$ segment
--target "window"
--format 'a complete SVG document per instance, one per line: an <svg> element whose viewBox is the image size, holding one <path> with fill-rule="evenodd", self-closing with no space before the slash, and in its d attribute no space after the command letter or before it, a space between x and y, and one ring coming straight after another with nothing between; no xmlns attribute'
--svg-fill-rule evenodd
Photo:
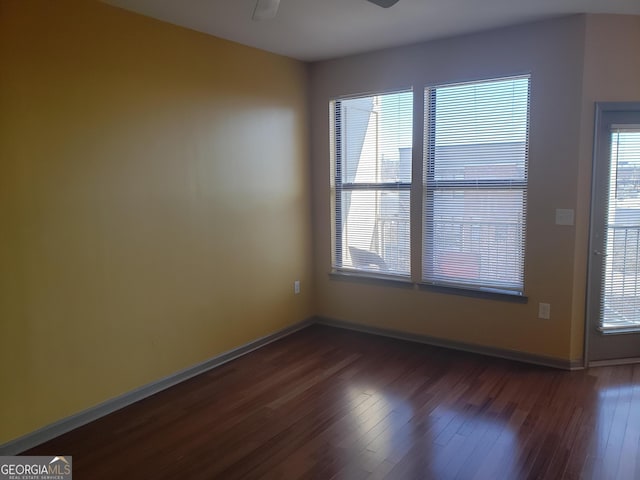
<svg viewBox="0 0 640 480"><path fill-rule="evenodd" d="M526 212L529 106L529 76L470 83L439 86L425 89L425 144L423 209L424 213L423 236L422 280L426 283L522 294L524 281L525 217Z"/></svg>
<svg viewBox="0 0 640 480"><path fill-rule="evenodd" d="M604 243L606 253L603 255L602 284L600 289L601 321L599 326L602 331L608 332L636 330L640 328L640 126L628 124L615 125L610 126L610 143L608 207L606 213Z"/></svg>
<svg viewBox="0 0 640 480"><path fill-rule="evenodd" d="M334 270L409 278L427 285L443 286L522 296L524 292L525 237L526 221L530 77L521 76L429 87L424 90L424 135L413 136L413 93L409 91L341 99L331 102L331 131ZM414 235L422 237L422 245L410 245L411 231L410 218L421 219L420 225L413 225ZM421 266L421 271L411 271L411 255L419 256L412 265ZM412 157L414 142L424 158ZM420 178L412 178L412 172L422 172Z"/></svg>
<svg viewBox="0 0 640 480"><path fill-rule="evenodd" d="M410 276L410 198L412 159L413 96L411 90L394 93L336 100L331 104L333 166L334 240L333 268L337 270L347 270L405 277Z"/></svg>

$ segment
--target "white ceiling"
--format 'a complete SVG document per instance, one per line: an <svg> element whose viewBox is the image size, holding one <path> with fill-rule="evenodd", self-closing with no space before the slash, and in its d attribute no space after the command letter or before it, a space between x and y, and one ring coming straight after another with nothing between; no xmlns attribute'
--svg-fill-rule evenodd
<svg viewBox="0 0 640 480"><path fill-rule="evenodd" d="M640 0L401 0L391 8L384 9L364 0L281 0L277 18L270 20L255 21L251 19L256 0L102 0L107 3L164 21L265 50L306 61L326 59L383 48L467 33L549 17L577 13L611 13L640 15Z"/></svg>

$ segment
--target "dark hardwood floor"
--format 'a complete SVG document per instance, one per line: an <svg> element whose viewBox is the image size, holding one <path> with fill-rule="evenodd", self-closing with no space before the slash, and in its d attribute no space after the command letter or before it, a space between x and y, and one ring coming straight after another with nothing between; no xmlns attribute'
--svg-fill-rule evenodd
<svg viewBox="0 0 640 480"><path fill-rule="evenodd" d="M73 455L74 479L350 479L640 479L640 364L567 372L319 326L313 326L24 453L38 455Z"/></svg>

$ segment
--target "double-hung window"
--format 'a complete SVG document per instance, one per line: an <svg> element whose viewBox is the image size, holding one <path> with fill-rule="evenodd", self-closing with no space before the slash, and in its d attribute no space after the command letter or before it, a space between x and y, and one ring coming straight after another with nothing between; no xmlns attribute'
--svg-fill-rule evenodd
<svg viewBox="0 0 640 480"><path fill-rule="evenodd" d="M333 270L370 274L382 274L409 278L425 284L520 295L524 295L524 279L530 83L529 75L431 87L424 89L424 136L413 135L413 93L408 91L340 99L331 102L332 199L333 205ZM411 232L410 218L422 218L421 226L416 225L413 232L422 236L421 245L410 245ZM412 149L424 152L422 164L419 157L413 158ZM421 266L421 272L411 271L411 256L415 258L414 266ZM422 178L412 178L412 171L422 171ZM411 199L410 191L423 193Z"/></svg>
<svg viewBox="0 0 640 480"><path fill-rule="evenodd" d="M332 177L334 212L334 241L333 266L335 270L364 272L368 273L406 277L410 277L410 197L412 164L413 96L411 90L392 93L336 100L331 103L333 168Z"/></svg>
<svg viewBox="0 0 640 480"><path fill-rule="evenodd" d="M525 221L526 208L529 110L529 76L426 88L425 93L425 145L423 218L422 281L428 283L523 295L524 285Z"/></svg>

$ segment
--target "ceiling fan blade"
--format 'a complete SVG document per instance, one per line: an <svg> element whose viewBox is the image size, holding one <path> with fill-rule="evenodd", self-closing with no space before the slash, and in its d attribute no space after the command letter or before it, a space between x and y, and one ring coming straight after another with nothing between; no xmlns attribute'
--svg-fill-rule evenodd
<svg viewBox="0 0 640 480"><path fill-rule="evenodd" d="M252 17L253 20L257 21L262 20L271 19L275 17L277 13L280 1L281 0L257 0Z"/></svg>
<svg viewBox="0 0 640 480"><path fill-rule="evenodd" d="M398 2L398 0L367 0L370 2L384 8L388 8L392 6Z"/></svg>

